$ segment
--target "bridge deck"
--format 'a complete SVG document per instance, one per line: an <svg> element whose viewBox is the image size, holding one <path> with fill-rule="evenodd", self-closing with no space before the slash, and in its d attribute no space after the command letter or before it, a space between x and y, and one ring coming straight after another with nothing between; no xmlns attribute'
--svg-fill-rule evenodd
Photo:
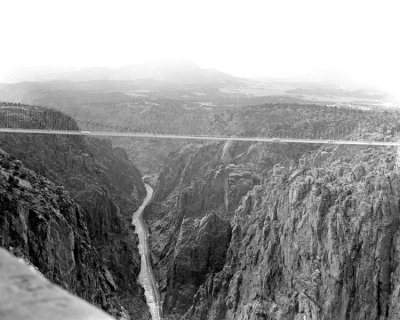
<svg viewBox="0 0 400 320"><path fill-rule="evenodd" d="M364 140L326 139L314 139L292 138L268 137L246 137L224 136L190 135L146 133L128 132L93 131L54 130L38 129L0 128L0 133L12 133L35 134L75 135L88 136L128 137L137 138L177 139L190 140L204 140L225 141L229 140L236 141L261 142L278 143L294 143L317 144L330 144L353 145L391 146L400 146L400 141L370 141Z"/></svg>

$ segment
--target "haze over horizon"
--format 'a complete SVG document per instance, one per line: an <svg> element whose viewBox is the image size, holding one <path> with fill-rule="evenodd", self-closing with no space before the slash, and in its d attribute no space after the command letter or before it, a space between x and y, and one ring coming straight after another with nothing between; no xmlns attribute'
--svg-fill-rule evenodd
<svg viewBox="0 0 400 320"><path fill-rule="evenodd" d="M400 51L396 33L400 28L395 1L338 1L331 3L313 0L299 1L286 0L278 2L264 1L183 1L175 0L166 2L160 1L58 1L40 0L36 2L22 0L0 3L0 9L4 14L0 22L3 49L0 53L0 81L11 81L11 76L23 72L37 73L41 70L67 70L91 67L120 67L153 60L180 59L192 61L202 67L214 69L240 77L336 81L370 86L400 96L400 65L398 58Z"/></svg>

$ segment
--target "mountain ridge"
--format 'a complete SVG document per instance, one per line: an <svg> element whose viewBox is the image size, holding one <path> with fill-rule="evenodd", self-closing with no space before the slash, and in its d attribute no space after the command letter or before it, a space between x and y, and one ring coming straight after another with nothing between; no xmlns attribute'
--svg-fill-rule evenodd
<svg viewBox="0 0 400 320"><path fill-rule="evenodd" d="M173 61L163 61L142 63L120 67L100 67L84 68L72 71L55 71L54 73L44 72L39 72L34 76L24 75L24 71L21 71L21 76L16 76L13 82L17 82L22 79L34 82L39 82L57 80L65 80L77 82L84 81L96 81L100 80L117 81L150 80L176 84L221 84L233 82L237 83L245 80L213 69L202 68L190 61L185 61L175 60Z"/></svg>

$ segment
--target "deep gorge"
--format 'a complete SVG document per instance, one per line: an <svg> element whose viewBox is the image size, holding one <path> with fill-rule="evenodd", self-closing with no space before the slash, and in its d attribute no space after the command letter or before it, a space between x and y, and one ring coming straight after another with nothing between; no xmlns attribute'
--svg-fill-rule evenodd
<svg viewBox="0 0 400 320"><path fill-rule="evenodd" d="M271 319L275 320L322 319L394 319L398 318L398 305L396 300L398 264L397 250L399 218L399 183L396 148L390 147L361 147L325 145L270 144L228 141L224 143L188 143L157 159L163 166L149 178L154 188L154 196L143 212L145 222L149 228L150 260L159 289L163 319L174 320ZM118 319L151 319L144 290L137 281L141 266L137 237L131 223L131 215L142 203L146 193L141 173L134 165L123 148L116 148L107 140L79 137L40 135L29 136L4 134L0 138L2 152L2 185L1 246L32 263L50 280L108 312ZM293 135L302 125L311 132L324 126L333 127L345 119L354 129L353 135L376 135L376 123L382 123L378 134L381 139L393 139L398 135L397 114L311 106L268 104L247 109L265 111L266 118L241 112L214 119L213 125L228 132L264 132L267 125ZM308 117L313 108L319 108L315 119ZM362 132L353 124L363 122ZM146 157L159 155L150 150ZM149 162L148 174L154 166Z"/></svg>

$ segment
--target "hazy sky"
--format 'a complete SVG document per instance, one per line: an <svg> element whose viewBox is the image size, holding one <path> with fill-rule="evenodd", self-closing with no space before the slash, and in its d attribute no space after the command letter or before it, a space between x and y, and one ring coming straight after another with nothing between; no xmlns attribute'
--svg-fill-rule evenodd
<svg viewBox="0 0 400 320"><path fill-rule="evenodd" d="M377 85L395 93L400 91L400 57L399 36L400 28L399 9L395 1L321 0L230 1L220 0L183 1L173 0L110 1L94 0L0 0L0 80L5 80L5 75L14 68L52 66L80 67L95 66L124 66L151 59L174 58L183 58L194 61L201 66L214 68L240 76L286 77L344 79Z"/></svg>

